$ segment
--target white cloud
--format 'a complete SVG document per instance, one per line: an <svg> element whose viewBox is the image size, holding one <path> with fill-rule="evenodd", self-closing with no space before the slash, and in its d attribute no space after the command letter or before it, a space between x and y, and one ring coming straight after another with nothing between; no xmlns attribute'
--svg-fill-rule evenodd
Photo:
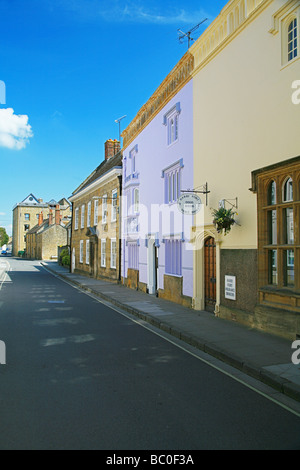
<svg viewBox="0 0 300 470"><path fill-rule="evenodd" d="M71 11L77 15L82 21L93 21L100 19L109 22L118 23L122 22L133 23L156 24L167 25L167 24L182 25L187 24L194 25L197 20L201 21L204 17L211 20L211 16L203 8L191 9L187 9L173 3L160 2L157 0L146 1L140 0L110 0L110 2L101 2L101 0L85 0L83 3L82 0L47 0L49 8L53 9L55 5L61 7L66 11Z"/></svg>
<svg viewBox="0 0 300 470"><path fill-rule="evenodd" d="M0 109L0 146L15 150L20 150L25 148L33 134L31 126L28 123L28 115L18 115L14 114L14 110L11 108L6 109Z"/></svg>

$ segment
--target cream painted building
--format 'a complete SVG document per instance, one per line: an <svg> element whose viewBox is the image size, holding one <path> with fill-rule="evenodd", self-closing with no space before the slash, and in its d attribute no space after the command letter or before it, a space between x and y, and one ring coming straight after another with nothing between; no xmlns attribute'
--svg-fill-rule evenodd
<svg viewBox="0 0 300 470"><path fill-rule="evenodd" d="M207 183L208 195L199 194L203 201L203 210L195 217L193 231L195 243L194 260L194 307L199 310L212 306L216 315L292 339L300 335L300 235L299 231L300 199L300 1L268 0L231 0L216 19L190 49L194 59L193 83L194 109L194 189L202 189ZM236 211L235 222L227 236L217 232L211 211L220 207Z"/></svg>

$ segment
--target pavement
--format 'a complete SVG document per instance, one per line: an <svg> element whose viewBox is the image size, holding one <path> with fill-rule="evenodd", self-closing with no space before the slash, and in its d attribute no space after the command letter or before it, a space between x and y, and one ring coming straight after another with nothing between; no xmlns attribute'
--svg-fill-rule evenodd
<svg viewBox="0 0 300 470"><path fill-rule="evenodd" d="M249 328L234 322L219 318L206 311L196 311L142 292L130 289L122 285L96 279L70 272L64 267L58 265L57 261L44 261L40 264L59 277L78 287L127 312L199 350L213 357L272 388L296 402L300 402L300 365L292 364L292 355L295 351L292 347L292 342L280 337ZM0 262L0 286L6 262L1 257Z"/></svg>

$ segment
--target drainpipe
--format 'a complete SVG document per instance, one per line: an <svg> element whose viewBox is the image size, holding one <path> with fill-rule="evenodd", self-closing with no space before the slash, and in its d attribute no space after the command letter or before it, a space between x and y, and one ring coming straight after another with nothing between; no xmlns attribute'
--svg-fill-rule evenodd
<svg viewBox="0 0 300 470"><path fill-rule="evenodd" d="M122 220L122 209L121 205L122 195L122 175L120 175L119 177L118 175L119 183L119 272L118 281L121 282L121 277L122 261L121 257L122 253L122 232L121 228ZM123 281L124 283L124 278Z"/></svg>
<svg viewBox="0 0 300 470"><path fill-rule="evenodd" d="M71 232L70 239L70 264L69 271L71 274L72 270L72 241L73 225L73 216L74 204L72 201L71 220L71 229L70 234Z"/></svg>

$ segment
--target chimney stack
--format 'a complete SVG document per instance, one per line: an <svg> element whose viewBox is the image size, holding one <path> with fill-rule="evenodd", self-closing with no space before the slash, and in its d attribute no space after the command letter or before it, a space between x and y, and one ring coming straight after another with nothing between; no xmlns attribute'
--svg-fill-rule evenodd
<svg viewBox="0 0 300 470"><path fill-rule="evenodd" d="M56 205L55 214L55 223L56 225L60 225L61 220L60 211L60 206L58 205Z"/></svg>
<svg viewBox="0 0 300 470"><path fill-rule="evenodd" d="M42 225L43 221L43 212L42 212L39 214L38 223L39 226Z"/></svg>
<svg viewBox="0 0 300 470"><path fill-rule="evenodd" d="M120 143L119 141L115 139L115 140L110 139L105 142L105 160L107 160L114 156L115 155L120 151Z"/></svg>
<svg viewBox="0 0 300 470"><path fill-rule="evenodd" d="M52 209L50 209L49 214L49 226L52 225L53 225L53 213Z"/></svg>

